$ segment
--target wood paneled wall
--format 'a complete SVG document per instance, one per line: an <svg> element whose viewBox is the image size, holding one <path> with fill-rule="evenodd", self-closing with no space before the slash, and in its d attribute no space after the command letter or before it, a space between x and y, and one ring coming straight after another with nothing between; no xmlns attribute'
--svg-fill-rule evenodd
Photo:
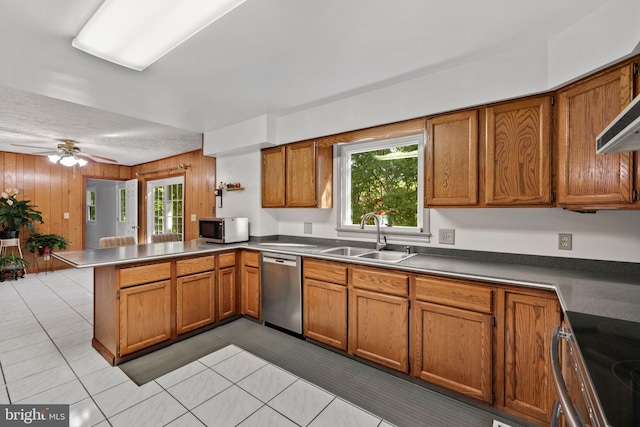
<svg viewBox="0 0 640 427"><path fill-rule="evenodd" d="M210 217L215 216L215 197L214 192L216 185L216 158L203 156L201 150L197 150L168 158L135 166L132 169L132 177L136 177L136 172L140 184L139 189L139 221L140 229L139 242L144 241L144 232L146 225L146 185L148 181L183 175L185 184L184 195L184 240L198 239L198 219L202 217ZM177 169L154 173L149 172L171 168L177 168L180 164L188 165L188 169ZM196 214L196 221L191 221L191 215Z"/></svg>
<svg viewBox="0 0 640 427"><path fill-rule="evenodd" d="M85 182L87 178L122 180L136 178L136 173L152 171L187 164L190 168L169 172L148 174L137 177L140 183L140 204L139 212L141 231L146 214L143 190L147 180L156 179L184 174L185 178L185 240L197 238L197 222L190 222L191 214L196 214L197 218L213 215L215 204L214 192L216 179L216 158L202 156L201 149L165 159L131 167L99 163L90 163L82 168L70 168L49 162L47 157L5 152L0 151L0 191L9 188L18 188L24 198L30 200L42 213L44 224L36 224L36 231L43 233L54 233L62 235L72 243L67 250L77 250L84 249L85 233L84 227L85 217ZM34 260L32 254L25 253L25 257L33 264ZM69 219L64 219L64 212L69 212ZM26 236L26 229L21 236L22 241Z"/></svg>

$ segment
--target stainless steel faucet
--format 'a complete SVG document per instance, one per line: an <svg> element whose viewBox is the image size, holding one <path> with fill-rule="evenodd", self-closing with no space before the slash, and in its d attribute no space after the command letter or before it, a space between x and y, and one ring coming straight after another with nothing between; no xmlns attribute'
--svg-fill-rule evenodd
<svg viewBox="0 0 640 427"><path fill-rule="evenodd" d="M365 223L368 218L373 217L376 225L377 234L376 245L376 250L379 251L386 247L386 236L383 235L384 243L380 241L381 234L380 229L380 217L373 212L369 212L364 214L360 223L360 229L364 229Z"/></svg>

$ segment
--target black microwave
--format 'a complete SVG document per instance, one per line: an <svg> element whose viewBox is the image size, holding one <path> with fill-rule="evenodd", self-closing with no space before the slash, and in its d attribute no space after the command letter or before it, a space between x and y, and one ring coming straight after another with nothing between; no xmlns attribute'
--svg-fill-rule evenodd
<svg viewBox="0 0 640 427"><path fill-rule="evenodd" d="M229 243L240 242L249 240L248 227L248 218L244 217L229 217L225 218L200 218L199 223L199 238L205 242L218 243Z"/></svg>

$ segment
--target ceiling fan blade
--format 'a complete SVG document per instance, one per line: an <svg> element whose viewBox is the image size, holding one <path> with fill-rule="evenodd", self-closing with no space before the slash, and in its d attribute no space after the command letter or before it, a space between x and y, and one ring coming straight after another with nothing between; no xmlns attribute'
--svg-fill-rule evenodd
<svg viewBox="0 0 640 427"><path fill-rule="evenodd" d="M9 144L12 146L25 147L29 148L46 149L46 147L36 146L27 145L17 144Z"/></svg>
<svg viewBox="0 0 640 427"><path fill-rule="evenodd" d="M88 158L88 159L96 161L96 159L97 159L113 163L118 163L118 161L113 159L108 158L92 154L82 153L78 153L77 156L82 157Z"/></svg>

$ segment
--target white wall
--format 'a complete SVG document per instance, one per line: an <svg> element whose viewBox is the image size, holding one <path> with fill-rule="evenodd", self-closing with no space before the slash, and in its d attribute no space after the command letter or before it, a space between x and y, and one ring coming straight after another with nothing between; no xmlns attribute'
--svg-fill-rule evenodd
<svg viewBox="0 0 640 427"><path fill-rule="evenodd" d="M99 240L101 237L114 236L118 235L117 224L117 185L118 181L102 180L87 180L87 188L93 187L96 191L96 221L94 223L87 221L86 234L86 248L99 248Z"/></svg>
<svg viewBox="0 0 640 427"><path fill-rule="evenodd" d="M583 20L546 42L533 43L450 69L435 71L428 75L381 89L278 117L275 136L269 127L268 143L279 144L343 132L550 90L640 51L640 3L636 0L612 0ZM431 231L437 236L438 228L455 228L456 246L442 245L443 248L635 262L640 262L640 211L602 211L592 215L575 213L560 209L542 208L538 209L436 209L431 212ZM243 133L222 131L210 135L224 136L222 143L240 143L248 152L232 156L217 157L218 180L239 181L248 189L243 193L225 193L224 207L218 210L220 216L249 216L252 225L251 236L263 236L275 234L303 236L304 221L313 223L312 237L337 238L335 209L260 209L260 155L256 144L243 142ZM573 233L573 251L563 251L558 249L558 233ZM265 120L243 124L242 129L255 129L251 124L259 123L259 142L263 142ZM424 246L440 246L435 238ZM209 148L213 153L220 148Z"/></svg>

